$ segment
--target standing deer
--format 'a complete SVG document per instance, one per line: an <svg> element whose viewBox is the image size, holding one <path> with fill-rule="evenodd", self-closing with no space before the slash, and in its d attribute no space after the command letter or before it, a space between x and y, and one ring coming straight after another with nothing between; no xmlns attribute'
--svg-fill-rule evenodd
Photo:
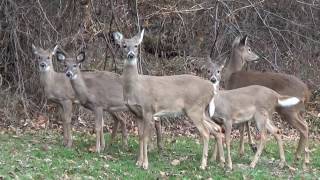
<svg viewBox="0 0 320 180"><path fill-rule="evenodd" d="M53 66L52 59L56 52L59 46L55 46L53 50L50 49L44 50L42 48L38 48L32 45L32 49L37 58L40 74L40 84L43 86L47 99L57 104L60 112L63 125L63 144L67 147L72 147L71 123L72 107L72 103L76 100L74 92L68 80L63 73L59 73L55 72Z"/></svg>
<svg viewBox="0 0 320 180"><path fill-rule="evenodd" d="M57 51L57 58L60 62L64 62L66 69L65 75L70 79L71 85L75 92L76 96L84 107L94 112L95 116L96 145L96 151L99 152L104 149L105 146L103 130L103 110L107 111L116 118L115 112L124 111L128 110L128 109L123 100L123 90L119 74L105 71L81 72L79 66L85 59L85 52L80 52L77 57L73 58L66 58L65 54L61 51ZM159 150L162 149L160 141L161 141L161 130L160 121L155 124L157 135L157 140ZM127 135L126 131L125 120L121 119L121 122L123 122L122 131L126 133L123 134L124 145L127 146ZM116 132L117 122L112 132L111 141L114 137ZM135 115L140 116L139 113Z"/></svg>
<svg viewBox="0 0 320 180"><path fill-rule="evenodd" d="M217 87L215 95L210 104L213 104L209 112L211 118L215 120L219 124L223 124L225 128L225 134L227 150L227 167L232 170L231 149L230 151L231 132L233 124L242 123L254 120L257 128L261 134L261 138L255 156L250 165L250 167L254 168L261 154L266 141L266 129L276 138L279 147L280 159L280 165L282 168L285 164L285 159L282 140L281 139L280 132L272 123L272 113L278 108L289 108L299 103L299 99L295 97L283 96L273 90L263 86L257 85L253 85L236 89L220 91L218 87L221 79L221 75L220 73L224 65L217 69L214 68L212 76L210 79L213 84Z"/></svg>
<svg viewBox="0 0 320 180"><path fill-rule="evenodd" d="M190 75L160 76L150 76L138 74L137 64L138 60L138 45L143 41L144 29L139 33L130 39L125 39L120 32L113 33L113 37L116 43L120 46L123 58L124 58L124 68L122 76L123 84L124 101L131 110L139 111L142 115L142 120L138 121L139 137L139 148L138 159L136 165L144 169L148 169L148 158L147 154L148 150L148 144L150 133L150 128L153 123L153 119L162 116L168 116L182 113L188 116L189 118L195 125L199 131L203 141L203 148L202 159L200 168L205 169L207 165L208 145L210 132L212 132L218 141L219 152L223 151L220 127L209 119L205 112L205 110L213 96L214 89L210 81L204 80L199 77ZM224 163L224 158L222 155L220 161Z"/></svg>
<svg viewBox="0 0 320 180"><path fill-rule="evenodd" d="M237 37L234 41L232 45L232 50L231 57L227 65L226 64L225 72L223 76L226 87L226 89L233 89L247 86L252 85L259 85L267 87L277 92L282 95L292 96L301 99L300 103L296 105L289 108L278 107L276 111L280 114L281 118L285 120L300 132L300 138L298 146L295 155L295 159L300 159L301 152L304 150L304 168L309 162L308 137L308 126L307 122L303 118L303 113L305 109L306 104L310 98L310 92L307 86L302 81L295 77L291 75L281 73L265 72L241 71L246 62L254 61L259 58L251 49L247 44L247 36L241 37ZM241 132L241 149L240 153L244 154L243 153L243 129ZM250 133L249 129L247 133Z"/></svg>
<svg viewBox="0 0 320 180"><path fill-rule="evenodd" d="M60 112L63 125L63 130L64 134L63 143L66 147L72 147L71 119L72 111L72 104L78 100L74 91L70 83L69 79L67 79L64 73L59 73L54 70L53 64L52 60L58 49L58 44L52 51L51 49L43 50L42 48L38 48L33 45L32 46L33 53L37 56L37 58L40 74L40 82L44 89L47 99L57 104ZM124 138L124 144L125 146L127 141L126 138L126 130L125 123L122 119L115 117L115 125L113 129L113 133L112 140L117 131L117 125L120 120L121 123L123 136Z"/></svg>

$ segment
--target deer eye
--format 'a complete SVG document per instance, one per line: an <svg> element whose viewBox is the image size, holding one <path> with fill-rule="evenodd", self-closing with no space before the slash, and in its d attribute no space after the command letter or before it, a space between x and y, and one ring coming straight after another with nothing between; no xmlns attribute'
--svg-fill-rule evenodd
<svg viewBox="0 0 320 180"><path fill-rule="evenodd" d="M73 67L76 68L77 66L77 64L74 64Z"/></svg>
<svg viewBox="0 0 320 180"><path fill-rule="evenodd" d="M251 48L249 48L248 51L251 52Z"/></svg>
<svg viewBox="0 0 320 180"><path fill-rule="evenodd" d="M47 59L49 60L50 58L48 55Z"/></svg>
<svg viewBox="0 0 320 180"><path fill-rule="evenodd" d="M218 70L217 73L220 73L220 70Z"/></svg>
<svg viewBox="0 0 320 180"><path fill-rule="evenodd" d="M123 44L123 48L127 48L127 45L125 44Z"/></svg>
<svg viewBox="0 0 320 180"><path fill-rule="evenodd" d="M212 71L208 70L206 71L209 73Z"/></svg>
<svg viewBox="0 0 320 180"><path fill-rule="evenodd" d="M133 46L136 48L139 46L137 45Z"/></svg>

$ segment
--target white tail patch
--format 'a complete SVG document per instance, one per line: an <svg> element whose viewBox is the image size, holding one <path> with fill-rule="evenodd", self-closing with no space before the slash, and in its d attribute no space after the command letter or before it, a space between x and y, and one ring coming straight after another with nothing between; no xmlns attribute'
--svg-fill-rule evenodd
<svg viewBox="0 0 320 180"><path fill-rule="evenodd" d="M282 99L278 99L278 104L283 107L287 107L295 105L299 103L300 101L298 98L294 97L289 97L291 98Z"/></svg>

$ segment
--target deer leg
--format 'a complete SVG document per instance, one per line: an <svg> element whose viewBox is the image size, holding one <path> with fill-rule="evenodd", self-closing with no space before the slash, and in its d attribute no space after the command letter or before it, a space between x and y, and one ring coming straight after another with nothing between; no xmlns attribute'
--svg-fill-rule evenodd
<svg viewBox="0 0 320 180"><path fill-rule="evenodd" d="M209 125L204 123L205 119L203 118L202 111L200 110L194 110L196 111L191 111L187 112L188 117L192 120L199 131L202 139L203 141L203 148L202 159L200 167L200 169L205 169L207 165L208 152L208 148L210 135L209 127L206 126Z"/></svg>
<svg viewBox="0 0 320 180"><path fill-rule="evenodd" d="M280 158L280 162L279 164L280 168L283 168L286 163L285 158L283 146L283 144L280 133L279 129L274 126L271 122L270 119L267 119L266 127L269 132L274 136L276 140L278 145Z"/></svg>
<svg viewBox="0 0 320 180"><path fill-rule="evenodd" d="M240 126L240 140L239 151L239 155L241 158L244 154L244 131L245 127L243 126L245 126L243 122Z"/></svg>
<svg viewBox="0 0 320 180"><path fill-rule="evenodd" d="M228 123L228 120L225 124L225 136L226 140L227 156L228 160L227 165L227 169L228 167L231 171L232 170L232 166L231 151L230 145L231 137L232 124L230 120Z"/></svg>
<svg viewBox="0 0 320 180"><path fill-rule="evenodd" d="M138 158L136 164L139 167L141 167L143 163L143 137L144 123L142 119L138 118L137 119L138 130L139 140L139 147Z"/></svg>
<svg viewBox="0 0 320 180"><path fill-rule="evenodd" d="M64 141L63 140L64 146L65 146L69 148L72 146L72 138L71 125L72 107L72 102L70 101L63 101L62 103L61 101L61 106L60 108L61 112L61 116L63 123Z"/></svg>
<svg viewBox="0 0 320 180"><path fill-rule="evenodd" d="M114 123L113 126L110 140L108 144L108 148L109 147L112 145L117 134L118 129L119 125L119 120L115 117L117 116L112 115L114 119Z"/></svg>
<svg viewBox="0 0 320 180"><path fill-rule="evenodd" d="M150 139L153 123L154 123L153 118L151 113L146 113L144 117L143 137L143 161L142 168L146 170L147 168L148 170L148 147L149 137Z"/></svg>
<svg viewBox="0 0 320 180"><path fill-rule="evenodd" d="M127 150L128 148L128 135L127 131L126 120L122 118L120 122L121 126L122 134L122 144L123 148Z"/></svg>
<svg viewBox="0 0 320 180"><path fill-rule="evenodd" d="M257 151L257 147L253 141L253 140L250 129L250 122L248 122L245 124L247 129L248 139L251 149L254 153Z"/></svg>
<svg viewBox="0 0 320 180"><path fill-rule="evenodd" d="M101 151L103 151L105 148L105 143L104 134L103 130L104 126L103 111L102 109L101 118L100 117L101 121L100 123L101 123L100 138Z"/></svg>
<svg viewBox="0 0 320 180"><path fill-rule="evenodd" d="M160 153L163 149L161 141L162 139L161 126L161 122L160 120L156 120L155 118L155 125L157 140L157 146Z"/></svg>
<svg viewBox="0 0 320 180"><path fill-rule="evenodd" d="M265 135L266 137L265 129L264 129L260 131L262 133L260 133L261 135L260 142L258 146L257 152L255 154L254 158L250 164L250 167L253 168L254 168L259 158L262 153L262 151L264 147L265 141L266 143L266 139Z"/></svg>
<svg viewBox="0 0 320 180"><path fill-rule="evenodd" d="M256 124L257 128L260 132L261 138L260 137L260 142L258 146L257 152L255 154L254 158L250 164L250 167L253 168L254 168L256 164L259 159L260 155L262 154L262 150L263 150L266 139L266 122L268 119L267 112L264 112L264 111L260 113L258 111L254 116L254 117Z"/></svg>
<svg viewBox="0 0 320 180"><path fill-rule="evenodd" d="M304 169L308 163L309 165L310 159L309 159L308 140L308 125L298 113L297 111L289 110L286 111L284 110L280 112L281 117L282 117L290 124L300 132L300 136L299 143L297 149L295 153L295 159L298 160L299 160L301 156L302 150L304 150L304 161L303 163Z"/></svg>
<svg viewBox="0 0 320 180"><path fill-rule="evenodd" d="M102 125L103 123L102 124L103 118L102 120L103 112L102 108L99 107L94 109L95 117L95 124L96 140L96 152L100 153L101 149L101 134L103 135L103 133L101 133Z"/></svg>

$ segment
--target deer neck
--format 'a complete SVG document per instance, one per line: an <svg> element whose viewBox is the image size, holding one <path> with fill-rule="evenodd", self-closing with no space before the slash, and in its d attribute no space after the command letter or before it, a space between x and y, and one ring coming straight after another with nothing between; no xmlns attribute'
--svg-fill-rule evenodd
<svg viewBox="0 0 320 180"><path fill-rule="evenodd" d="M136 62L135 64L131 63L127 63L127 60L125 60L125 62L123 74L122 76L123 80L123 87L124 99L126 103L131 104L136 104L135 95L138 88L138 81L139 76ZM136 60L130 60L137 62L137 58Z"/></svg>
<svg viewBox="0 0 320 180"><path fill-rule="evenodd" d="M77 96L77 97L81 103L81 104L85 104L87 102L89 95L88 89L82 76L81 73L77 73L76 78L71 79L70 81L73 88Z"/></svg>
<svg viewBox="0 0 320 180"><path fill-rule="evenodd" d="M57 73L52 69L50 69L46 71L40 71L40 81L43 86L44 86L45 92L49 91L50 90L53 85L54 87L55 80L56 79L54 79Z"/></svg>
<svg viewBox="0 0 320 180"><path fill-rule="evenodd" d="M225 68L224 77L224 81L227 82L228 82L231 75L236 72L241 71L244 65L244 61L241 55L235 50L233 51L232 51L230 59L228 63Z"/></svg>

